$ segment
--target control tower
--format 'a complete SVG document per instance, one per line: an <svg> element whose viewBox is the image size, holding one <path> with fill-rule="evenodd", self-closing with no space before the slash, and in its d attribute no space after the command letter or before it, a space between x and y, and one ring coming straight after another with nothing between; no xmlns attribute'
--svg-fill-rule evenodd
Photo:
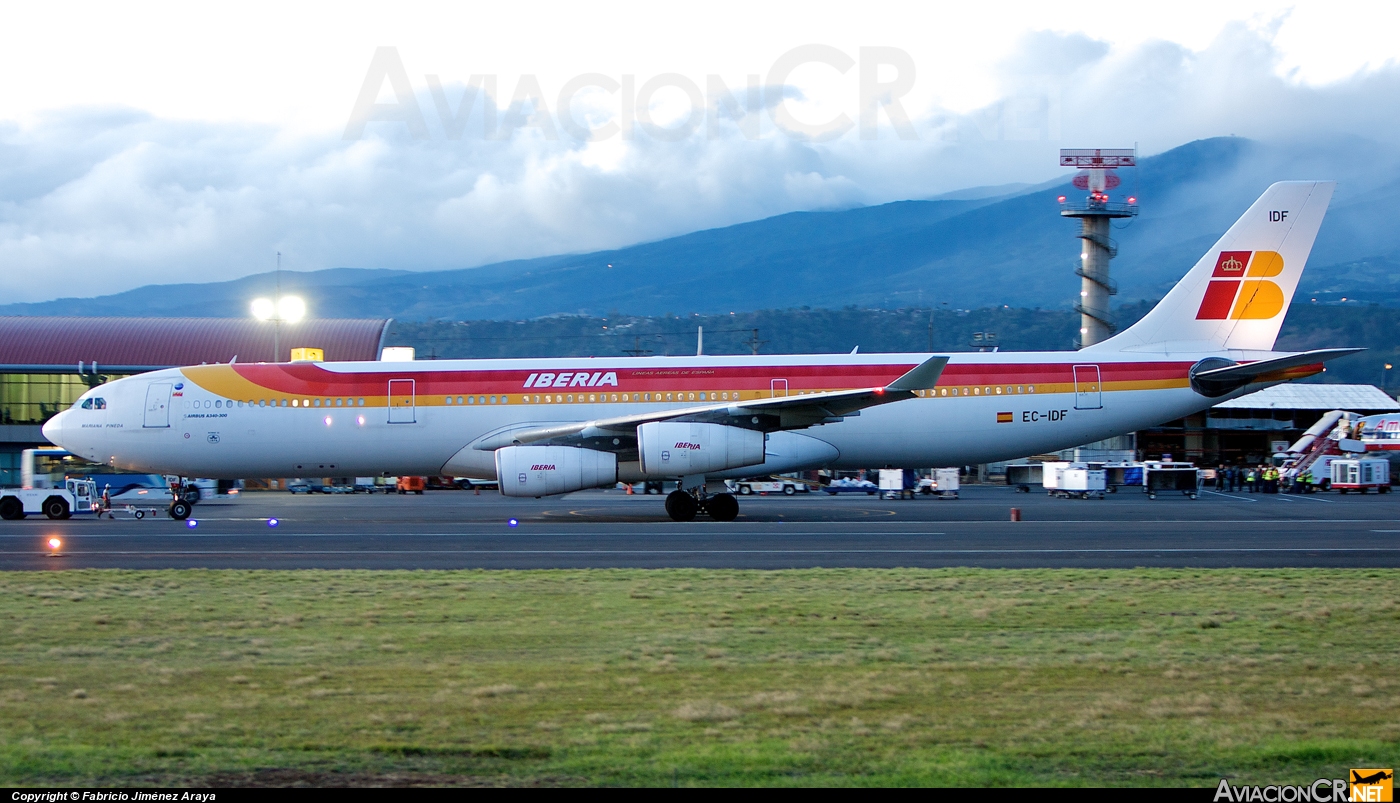
<svg viewBox="0 0 1400 803"><path fill-rule="evenodd" d="M1111 202L1108 192L1121 184L1115 169L1122 167L1136 167L1135 149L1061 149L1060 166L1081 168L1073 180L1075 188L1089 191L1084 201L1075 201L1060 195L1061 216L1081 219L1080 237L1082 241L1081 261L1075 272L1082 279L1081 298L1075 308L1081 315L1081 326L1075 346L1082 348L1100 342L1112 335L1115 329L1109 310L1109 297L1117 293L1116 285L1110 277L1109 262L1117 253L1116 245L1109 235L1111 219L1136 217L1138 210L1135 197L1129 197L1126 202Z"/></svg>

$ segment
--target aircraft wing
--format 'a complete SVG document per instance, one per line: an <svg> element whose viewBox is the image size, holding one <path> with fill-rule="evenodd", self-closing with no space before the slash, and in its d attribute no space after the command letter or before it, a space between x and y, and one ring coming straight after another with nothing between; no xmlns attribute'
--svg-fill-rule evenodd
<svg viewBox="0 0 1400 803"><path fill-rule="evenodd" d="M1192 373L1191 380L1192 386L1204 395L1212 397L1224 395L1254 382L1281 382L1317 373L1320 369L1305 371L1295 377L1293 369L1302 369L1320 365L1326 361L1364 351L1364 348L1342 348L1338 349L1319 349L1282 357L1226 366Z"/></svg>
<svg viewBox="0 0 1400 803"><path fill-rule="evenodd" d="M534 444L567 445L617 452L636 449L636 428L646 422L665 421L716 423L768 432L803 428L842 420L846 416L858 415L862 409L917 397L917 391L933 387L947 364L949 357L935 355L885 386L694 406L552 426L515 429L490 435L473 445L475 449L489 451L512 445Z"/></svg>

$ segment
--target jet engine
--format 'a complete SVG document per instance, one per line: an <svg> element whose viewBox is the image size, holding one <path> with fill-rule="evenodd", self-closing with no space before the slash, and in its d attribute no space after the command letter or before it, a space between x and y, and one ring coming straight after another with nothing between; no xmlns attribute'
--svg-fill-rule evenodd
<svg viewBox="0 0 1400 803"><path fill-rule="evenodd" d="M499 489L502 495L518 497L538 497L615 484L617 480L617 462L614 453L564 446L537 446L526 445L505 447L494 451Z"/></svg>
<svg viewBox="0 0 1400 803"><path fill-rule="evenodd" d="M644 475L654 477L694 475L763 463L765 437L763 432L718 424L674 422L647 422L637 428L641 470Z"/></svg>

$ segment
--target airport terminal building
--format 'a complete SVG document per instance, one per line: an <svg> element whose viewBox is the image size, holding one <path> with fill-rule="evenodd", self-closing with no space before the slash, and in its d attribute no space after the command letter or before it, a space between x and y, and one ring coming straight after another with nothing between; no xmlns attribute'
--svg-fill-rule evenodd
<svg viewBox="0 0 1400 803"><path fill-rule="evenodd" d="M20 456L24 449L49 445L40 431L44 423L90 388L110 380L157 369L193 364L289 360L292 347L321 348L327 360L377 360L381 354L390 319L340 319L308 320L293 324L249 319L188 318L0 317L0 485L19 485Z"/></svg>

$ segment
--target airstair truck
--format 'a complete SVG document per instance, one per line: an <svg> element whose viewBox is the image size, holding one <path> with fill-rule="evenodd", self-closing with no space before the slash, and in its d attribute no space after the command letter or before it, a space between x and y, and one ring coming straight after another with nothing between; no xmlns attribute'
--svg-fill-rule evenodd
<svg viewBox="0 0 1400 803"><path fill-rule="evenodd" d="M41 513L51 519L69 519L74 513L87 514L96 512L101 504L96 495L95 481L89 479L67 478L62 488L10 488L0 489L0 518L7 520L23 519L28 515Z"/></svg>

